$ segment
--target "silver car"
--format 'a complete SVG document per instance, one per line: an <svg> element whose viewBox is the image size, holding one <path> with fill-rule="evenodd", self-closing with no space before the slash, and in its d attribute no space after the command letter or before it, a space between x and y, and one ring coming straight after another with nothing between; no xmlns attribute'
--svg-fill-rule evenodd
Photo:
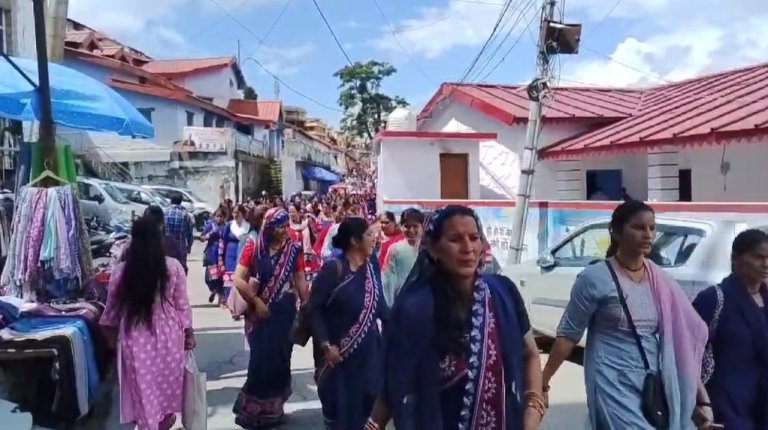
<svg viewBox="0 0 768 430"><path fill-rule="evenodd" d="M143 185L143 187L152 190L166 199L170 199L175 195L181 195L182 201L182 205L190 212L204 211L213 212L213 208L206 202L189 189L179 188L170 186L158 185Z"/></svg>
<svg viewBox="0 0 768 430"><path fill-rule="evenodd" d="M586 266L600 262L604 259L610 240L608 229L609 219L603 218L591 221L578 227L544 253L536 260L508 267L502 272L519 286L526 302L534 331L543 345L554 339L560 321L570 297L571 289L576 277ZM768 222L721 220L697 220L693 218L656 216L657 237L649 257L677 281L691 300L702 290L719 282L730 273L730 249L736 235L747 228L767 226ZM580 342L583 347L586 337Z"/></svg>
<svg viewBox="0 0 768 430"><path fill-rule="evenodd" d="M93 178L77 177L77 183L81 196L81 205L84 217L98 217L102 222L109 223L128 223L134 216L143 214L144 206L133 203L126 199L121 192L114 187L112 183Z"/></svg>
<svg viewBox="0 0 768 430"><path fill-rule="evenodd" d="M158 194L153 190L137 185L121 183L110 183L123 194L126 199L132 202L146 207L152 205L158 206L164 208L171 206L168 200Z"/></svg>

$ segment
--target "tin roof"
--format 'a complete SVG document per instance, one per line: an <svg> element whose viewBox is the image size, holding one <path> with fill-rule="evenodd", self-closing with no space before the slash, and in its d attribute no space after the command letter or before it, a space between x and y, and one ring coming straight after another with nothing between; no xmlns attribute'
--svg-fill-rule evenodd
<svg viewBox="0 0 768 430"><path fill-rule="evenodd" d="M551 98L544 115L547 120L581 120L614 121L628 117L636 111L642 94L639 90L627 89L579 87L563 87L553 89ZM520 123L527 121L530 101L525 86L517 85L444 83L419 114L419 121L428 118L443 100L449 99L478 110L489 116L506 124Z"/></svg>
<svg viewBox="0 0 768 430"><path fill-rule="evenodd" d="M723 140L745 138L768 134L768 63L736 69L651 88L643 91L638 109L632 116L602 128L562 140L541 151L539 156L544 159L561 158L610 152L642 150L665 145L700 145L706 143L715 144Z"/></svg>

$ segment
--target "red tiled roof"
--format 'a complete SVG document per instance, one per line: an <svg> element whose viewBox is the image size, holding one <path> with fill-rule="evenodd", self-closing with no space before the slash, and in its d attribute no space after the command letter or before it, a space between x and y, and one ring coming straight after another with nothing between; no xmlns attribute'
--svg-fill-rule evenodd
<svg viewBox="0 0 768 430"><path fill-rule="evenodd" d="M232 66L235 62L235 57L220 57L216 58L187 59L167 60L154 60L143 66L144 69L152 73L163 75L171 75L178 76L187 75L204 71L228 67Z"/></svg>
<svg viewBox="0 0 768 430"><path fill-rule="evenodd" d="M65 42L76 43L84 43L95 37L93 31L67 31L65 37Z"/></svg>
<svg viewBox="0 0 768 430"><path fill-rule="evenodd" d="M65 52L75 56L79 59L131 75L143 78L153 85L177 90L188 91L165 78L161 76L150 73L140 67L134 66L110 57L106 57L97 53L88 51L65 47Z"/></svg>
<svg viewBox="0 0 768 430"><path fill-rule="evenodd" d="M239 115L254 118L252 119L274 123L279 122L282 111L282 101L262 101L235 99L230 99L228 106L229 110Z"/></svg>
<svg viewBox="0 0 768 430"><path fill-rule="evenodd" d="M161 76L149 72L143 69L112 58L103 56L96 53L65 47L66 52L76 56L80 59L130 75L145 79L146 83L138 83L115 77L110 77L108 83L111 87L144 94L156 97L180 101L192 104L221 115L238 122L246 124L256 124L266 122L259 119L241 115L216 105L209 101L196 96L189 90Z"/></svg>
<svg viewBox="0 0 768 430"><path fill-rule="evenodd" d="M232 120L240 119L230 111L205 100L195 96L189 92L160 87L152 85L141 84L121 79L115 77L111 77L108 82L111 87L140 93L161 98L169 99L187 103L200 107L212 112L226 117Z"/></svg>
<svg viewBox="0 0 768 430"><path fill-rule="evenodd" d="M282 102L278 100L276 101L271 101L265 100L263 101L259 101L257 102L260 115L259 116L267 119L275 123L279 122L282 111Z"/></svg>
<svg viewBox="0 0 768 430"><path fill-rule="evenodd" d="M554 120L581 120L614 121L628 117L636 111L640 100L641 92L637 90L624 89L562 87L552 90L552 100L545 112L545 119ZM513 124L527 121L529 104L525 86L484 84L444 83L419 114L419 120L427 119L442 100L449 99L478 110L506 124Z"/></svg>
<svg viewBox="0 0 768 430"><path fill-rule="evenodd" d="M644 90L638 110L633 116L602 128L563 140L541 151L540 158L549 159L621 151L645 150L649 148L667 145L688 145L742 138L768 134L768 63L724 72Z"/></svg>

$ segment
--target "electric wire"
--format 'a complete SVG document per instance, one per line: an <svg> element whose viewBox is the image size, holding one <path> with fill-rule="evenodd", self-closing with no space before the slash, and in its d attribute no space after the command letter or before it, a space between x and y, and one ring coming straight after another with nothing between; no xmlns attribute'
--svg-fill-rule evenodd
<svg viewBox="0 0 768 430"><path fill-rule="evenodd" d="M482 75L483 73L496 57L500 50L510 37L526 15L534 5L534 0L529 0L527 4L520 10L516 19L502 40L488 57L482 67L476 72L475 77L480 77L482 74L480 81L484 81L492 73L493 73L506 58L509 53L516 47L533 21L533 18L529 19L525 28L520 30L518 36L503 56L502 59L493 66L489 72L484 75Z"/></svg>
<svg viewBox="0 0 768 430"><path fill-rule="evenodd" d="M433 80L427 74L418 64L410 53L403 45L400 41L390 21L377 0L371 0L380 14L384 20L389 29L394 40L401 50L406 56L411 64L428 82L432 83Z"/></svg>
<svg viewBox="0 0 768 430"><path fill-rule="evenodd" d="M334 40L336 44L350 65L354 64L347 53L325 15L317 0L312 0L313 3L324 23Z"/></svg>
<svg viewBox="0 0 768 430"><path fill-rule="evenodd" d="M321 102L314 98L296 89L267 68L259 61L251 56L243 58L243 62L250 60L290 91L303 98L323 108L337 112L344 112L337 108L333 107ZM262 44L266 45L263 38L259 36L239 19L230 12L229 10L216 0L209 0L218 7L239 26Z"/></svg>
<svg viewBox="0 0 768 430"><path fill-rule="evenodd" d="M507 0L504 5L493 27L491 32L483 45L463 73L460 82L465 82L470 74L489 45L494 40L499 28L507 13L512 2L512 0Z"/></svg>

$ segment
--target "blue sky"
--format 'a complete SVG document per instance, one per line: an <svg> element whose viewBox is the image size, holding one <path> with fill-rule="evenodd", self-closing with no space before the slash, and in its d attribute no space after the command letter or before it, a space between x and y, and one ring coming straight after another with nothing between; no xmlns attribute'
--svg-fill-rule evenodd
<svg viewBox="0 0 768 430"><path fill-rule="evenodd" d="M196 57L235 55L239 39L242 57L254 57L286 83L323 104L336 108L337 82L331 75L347 62L320 17L311 0L70 0L70 17L101 30L157 58ZM731 0L726 8L724 0L566 0L564 11L566 21L584 23L583 50L579 55L561 58L560 84L626 86L651 85L768 60L768 2L764 0ZM385 92L403 96L419 109L444 81L457 81L483 45L502 8L504 0L378 0L397 37L396 41L373 0L317 0L352 61L383 60L394 64L400 71L385 84ZM509 38L500 46L485 69L470 76L470 82L517 83L528 81L533 74L533 42L540 0L512 0L510 18L501 36L512 28ZM242 62L247 79L262 99L274 99L274 80L251 61ZM312 116L322 117L335 126L342 114L311 102L282 86L280 94L285 103L304 106ZM285 12L264 43L259 43L285 7ZM490 57L498 45L492 45L484 58ZM532 22L529 32L524 31L528 22ZM506 60L499 62L508 50Z"/></svg>

